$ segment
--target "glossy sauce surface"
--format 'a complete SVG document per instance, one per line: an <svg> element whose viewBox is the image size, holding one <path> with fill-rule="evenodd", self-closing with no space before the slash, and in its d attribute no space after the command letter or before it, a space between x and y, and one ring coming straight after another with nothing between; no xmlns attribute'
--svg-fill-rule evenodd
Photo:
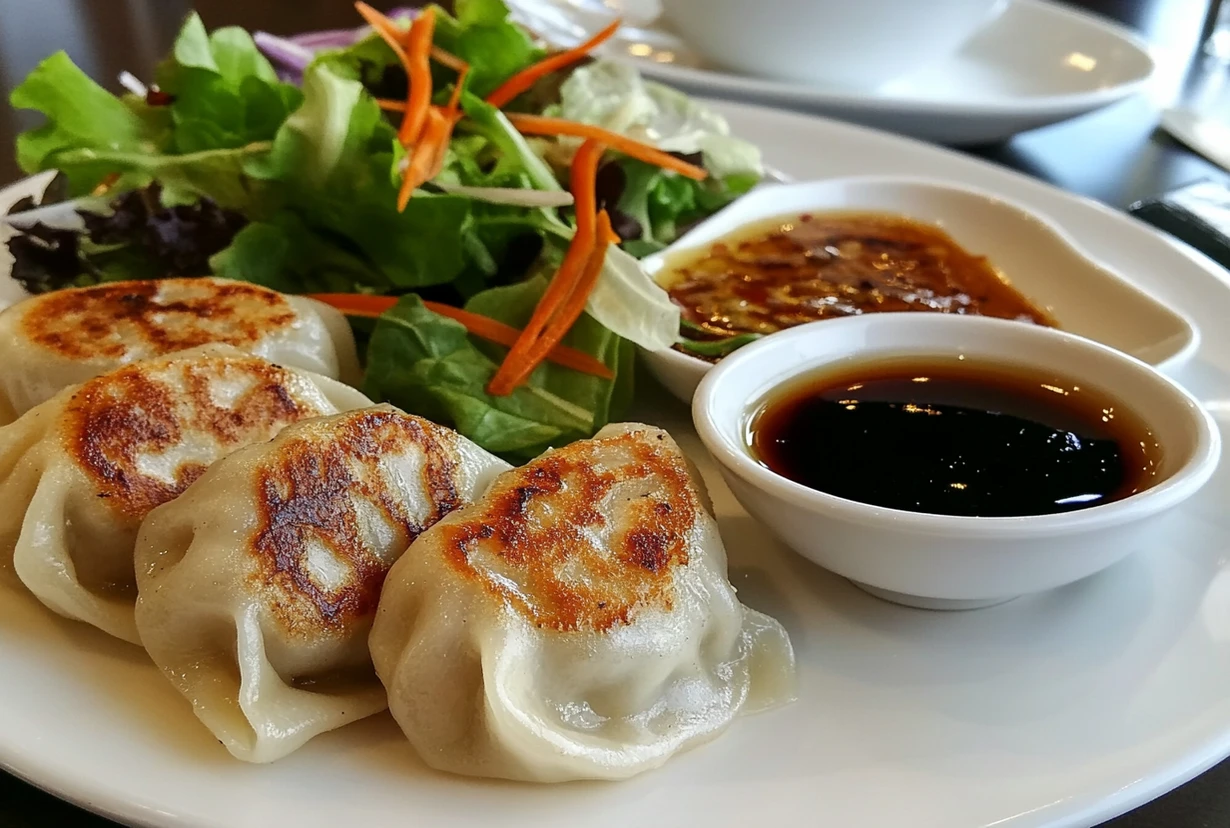
<svg viewBox="0 0 1230 828"><path fill-rule="evenodd" d="M684 319L716 338L745 333L767 334L811 321L883 311L922 311L990 316L1055 326L1050 315L1009 285L986 258L967 252L938 227L892 214L860 212L811 213L746 227L698 253L689 252L669 261L657 278L682 310Z"/></svg>
<svg viewBox="0 0 1230 828"><path fill-rule="evenodd" d="M949 357L850 365L842 370L808 377L767 398L749 422L748 441L755 458L773 471L810 488L863 503L908 511L961 516L1022 516L1067 512L1121 499L1151 486L1159 474L1162 451L1145 424L1108 395L1057 376Z"/></svg>

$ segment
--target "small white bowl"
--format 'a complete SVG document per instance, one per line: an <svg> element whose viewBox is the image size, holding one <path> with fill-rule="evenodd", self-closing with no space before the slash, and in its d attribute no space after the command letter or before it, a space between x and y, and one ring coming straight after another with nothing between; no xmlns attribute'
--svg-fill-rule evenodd
<svg viewBox="0 0 1230 828"><path fill-rule="evenodd" d="M1100 571L1133 552L1159 543L1167 528L1161 516L1194 494L1214 473L1220 453L1220 436L1210 416L1185 389L1150 367L1109 347L1057 330L996 319L925 314L880 314L811 323L764 338L723 360L701 383L693 403L693 418L700 437L717 462L727 483L744 507L797 552L888 600L923 608L964 609L993 605L1020 595L1058 587ZM963 354L975 361L1059 372L1124 402L1148 426L1162 447L1161 479L1149 489L1121 500L1068 513L1020 517L955 517L877 507L813 490L779 475L757 462L745 440L749 422L763 398L792 379L826 368L905 356L955 357Z"/></svg>
<svg viewBox="0 0 1230 828"><path fill-rule="evenodd" d="M986 192L920 178L852 177L762 187L750 193L691 230L664 251L646 258L641 265L654 277L676 253L704 248L749 224L811 212L846 210L894 213L939 226L967 251L985 256L1024 295L1050 311L1062 329L1106 344L1168 372L1176 370L1194 354L1199 344L1199 333L1193 322L1085 254L1064 231L1025 208ZM713 364L671 349L641 353L648 370L677 397L689 403L697 385Z"/></svg>

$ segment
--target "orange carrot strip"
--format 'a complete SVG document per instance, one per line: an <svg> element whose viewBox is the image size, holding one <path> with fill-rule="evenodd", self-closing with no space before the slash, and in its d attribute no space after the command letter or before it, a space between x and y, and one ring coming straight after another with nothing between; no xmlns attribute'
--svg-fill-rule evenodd
<svg viewBox="0 0 1230 828"><path fill-rule="evenodd" d="M609 244L618 244L622 242L622 238L616 233L611 225L608 214L605 226L605 236ZM600 232L604 227L600 223L599 228ZM601 215L599 217L601 220Z"/></svg>
<svg viewBox="0 0 1230 828"><path fill-rule="evenodd" d="M585 42L574 48L551 55L541 61L526 68L512 76L487 97L487 102L498 108L502 108L519 95L526 91L539 79L550 73L566 67L582 59L591 51L614 35L622 23L622 19L616 19L602 30Z"/></svg>
<svg viewBox="0 0 1230 828"><path fill-rule="evenodd" d="M596 228L596 179L598 166L605 147L596 141L587 140L576 153L570 169L570 188L574 196L576 220L576 230L563 262L535 308L530 320L488 386L488 393L498 396L510 394L518 384L513 379L521 375L526 358L547 324L570 294L575 283L581 276L595 244Z"/></svg>
<svg viewBox="0 0 1230 828"><path fill-rule="evenodd" d="M90 194L93 197L99 197L108 193L121 177L120 172L112 172L103 177Z"/></svg>
<svg viewBox="0 0 1230 828"><path fill-rule="evenodd" d="M356 2L355 7L358 12L373 29L390 47L408 73L409 71L407 55L401 43L402 32L392 21L380 12L364 2Z"/></svg>
<svg viewBox="0 0 1230 828"><path fill-rule="evenodd" d="M464 64L458 73L453 89L446 107L447 111L452 115L456 115L459 110L460 99L465 81L468 76L470 69L469 64Z"/></svg>
<svg viewBox="0 0 1230 828"><path fill-rule="evenodd" d="M407 109L407 104L403 101L399 101L388 99L375 99L381 109L388 111L405 112Z"/></svg>
<svg viewBox="0 0 1230 828"><path fill-rule="evenodd" d="M476 336L506 347L511 347L521 333L518 329L495 320L472 312L433 302L424 302L426 307L436 313L462 323L468 331ZM583 351L564 345L560 345L551 349L546 356L547 360L568 368L605 379L614 379L614 373L609 367L595 357Z"/></svg>
<svg viewBox="0 0 1230 828"><path fill-rule="evenodd" d="M441 48L433 45L430 52L431 57L441 64L459 73L469 70L469 64L460 58Z"/></svg>
<svg viewBox="0 0 1230 828"><path fill-rule="evenodd" d="M404 173L401 187L398 196L398 210L403 212L412 194L414 189L434 177L437 159L442 159L442 147L446 149L453 122L438 107L429 107L428 111L427 122L418 141L414 146Z"/></svg>
<svg viewBox="0 0 1230 828"><path fill-rule="evenodd" d="M427 121L432 94L432 84L429 60L435 23L435 13L433 8L429 7L414 20L407 38L407 70L409 85L406 111L397 137L407 148L418 141Z"/></svg>
<svg viewBox="0 0 1230 828"><path fill-rule="evenodd" d="M469 67L467 63L460 71L456 80L448 102L442 113L448 122L440 143L436 148L435 156L427 180L433 179L442 171L451 139L453 129L462 117L459 107L463 87L469 72Z"/></svg>
<svg viewBox="0 0 1230 828"><path fill-rule="evenodd" d="M701 167L690 164L649 145L597 126L556 118L516 113L506 113L510 121L521 133L552 136L566 135L599 141L615 150L642 161L667 169L696 180L704 180L709 174Z"/></svg>
<svg viewBox="0 0 1230 828"><path fill-rule="evenodd" d="M585 309L587 302L601 275L613 233L608 213L604 210L597 215L597 241L586 263L584 270L567 298L547 325L542 335L534 344L526 360L512 381L514 386L520 385L544 359L551 350L559 345Z"/></svg>
<svg viewBox="0 0 1230 828"><path fill-rule="evenodd" d="M480 338L508 347L513 345L520 333L518 329L477 313L431 301L425 301L423 305L433 312L459 322L465 326L468 332ZM397 297L356 294L309 294L310 297L336 308L347 315L371 318L377 318L397 303ZM595 357L578 349L562 345L551 350L546 359L562 366L605 379L613 379L614 375L611 369Z"/></svg>
<svg viewBox="0 0 1230 828"><path fill-rule="evenodd" d="M392 21L365 2L356 2L356 9L388 45L398 58L406 72L410 83L407 101L403 103L386 100L378 100L378 104L384 109L404 112L403 120L399 130L399 138L405 147L416 140L422 128L425 117L425 110L420 114L415 107L427 107L430 103L430 71L424 56L420 62L424 65L417 67L415 58L408 54L402 44L403 33ZM414 36L418 18L412 25L407 39ZM434 28L434 11L429 16L428 28ZM421 80L425 68L426 74L426 84ZM428 43L432 34L428 31ZM417 92L415 79L418 75Z"/></svg>

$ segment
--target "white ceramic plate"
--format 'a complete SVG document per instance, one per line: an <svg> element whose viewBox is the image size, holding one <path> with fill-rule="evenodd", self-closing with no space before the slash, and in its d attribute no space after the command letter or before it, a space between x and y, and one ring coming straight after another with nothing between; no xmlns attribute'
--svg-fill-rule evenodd
<svg viewBox="0 0 1230 828"><path fill-rule="evenodd" d="M1190 320L1129 282L1134 271L1119 274L1090 258L1068 234L1045 216L992 193L937 180L892 176L853 176L760 187L690 230L667 249L644 260L645 270L654 276L675 256L703 250L717 241L750 225L798 214L831 210L861 210L896 213L943 228L962 248L984 257L1025 296L1050 312L1063 330L1104 343L1170 373L1179 369L1199 346L1199 334ZM673 350L642 352L643 360L655 377L685 403L713 363Z"/></svg>
<svg viewBox="0 0 1230 828"><path fill-rule="evenodd" d="M764 104L823 114L940 143L966 145L1002 141L1019 132L1066 120L1113 103L1139 90L1153 72L1154 64L1144 43L1127 29L1096 16L1041 0L1012 0L1006 11L949 58L869 92L750 77L707 67L679 38L651 27L632 28L613 44L608 54L634 61L644 74L696 94ZM597 28L602 20L601 6L643 15L654 3L639 0L559 0L513 0L532 14L552 4L566 8L578 31ZM559 15L536 22L562 40L574 39Z"/></svg>
<svg viewBox="0 0 1230 828"><path fill-rule="evenodd" d="M459 779L426 771L388 717L380 716L321 738L283 761L259 768L232 760L140 652L55 617L20 594L0 600L0 763L47 789L120 819L162 826L378 825L624 828L629 825L902 826L933 828L1076 826L1093 824L1158 795L1230 753L1230 463L1176 515L1170 542L1065 589L970 613L931 613L882 603L781 548L734 503L691 429L685 407L645 386L636 414L670 428L711 483L740 598L777 616L791 632L800 660L801 700L785 709L738 721L724 737L628 783L544 787ZM995 192L1054 218L1091 254L1118 269L1142 273L1142 285L1191 316L1205 333L1200 351L1178 376L1230 425L1230 297L1224 271L1115 211L966 156L849 126L746 106L722 105L735 130L765 147L767 160L799 178L925 173Z"/></svg>

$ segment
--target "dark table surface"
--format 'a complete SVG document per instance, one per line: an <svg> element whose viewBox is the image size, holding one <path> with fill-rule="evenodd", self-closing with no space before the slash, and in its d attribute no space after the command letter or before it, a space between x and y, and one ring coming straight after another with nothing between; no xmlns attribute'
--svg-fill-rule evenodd
<svg viewBox="0 0 1230 828"><path fill-rule="evenodd" d="M1159 109L1180 94L1209 12L1209 0L1083 0L1074 3L1124 23L1141 33L1152 46L1159 66L1154 85L1145 95L1067 123L1027 133L1005 143L966 151L1118 207L1200 178L1226 179L1227 175L1156 130ZM145 78L168 48L182 18L195 6L209 27L232 24L280 33L307 29L354 25L355 15L345 0L137 0L0 0L0 91L4 96L44 57L62 48L91 75L114 89L117 73L124 68ZM1105 828L1224 828L1230 825L1230 759L1173 792L1107 824ZM0 827L112 825L0 772ZM32 124L25 116L0 105L0 183L19 177L10 149L16 133ZM372 3L380 8L402 4L385 1Z"/></svg>

